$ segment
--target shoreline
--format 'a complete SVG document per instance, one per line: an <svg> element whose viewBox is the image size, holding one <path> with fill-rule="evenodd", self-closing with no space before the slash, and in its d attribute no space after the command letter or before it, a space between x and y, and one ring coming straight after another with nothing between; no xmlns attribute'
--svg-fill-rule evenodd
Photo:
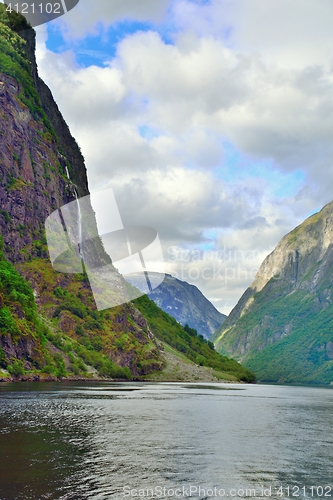
<svg viewBox="0 0 333 500"><path fill-rule="evenodd" d="M220 379L215 381L199 380L179 380L175 379L165 380L160 380L145 378L121 379L98 378L80 377L57 378L52 376L41 377L39 374L28 376L26 375L6 378L4 377L0 378L0 384L10 383L14 384L19 383L60 383L58 384L69 382L86 382L99 383L103 382L108 383L113 383L117 382L121 383L126 382L131 383L135 382L158 383L205 383L242 384L249 385L245 382L241 381L233 381Z"/></svg>

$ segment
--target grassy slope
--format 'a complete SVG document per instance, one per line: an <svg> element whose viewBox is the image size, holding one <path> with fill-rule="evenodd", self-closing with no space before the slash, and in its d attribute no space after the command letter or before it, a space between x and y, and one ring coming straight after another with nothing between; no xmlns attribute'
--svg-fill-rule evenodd
<svg viewBox="0 0 333 500"><path fill-rule="evenodd" d="M255 296L255 301L249 312L240 318L236 324L228 333L228 337L219 341L216 347L222 352L226 352L233 342L249 334L253 334L256 328L261 327L255 345L245 359L244 364L256 373L258 380L263 381L329 384L333 381L333 354L329 348L332 342L333 320L333 304L329 303L324 307L322 306L323 296L331 287L330 280L331 273L328 272L327 277L321 285L316 297L305 290L297 290L287 295L281 283L281 289L274 289L274 296L266 292L265 288ZM262 348L263 336L270 345ZM290 325L290 332L285 331L285 325ZM278 341L272 341L276 334L280 337Z"/></svg>
<svg viewBox="0 0 333 500"><path fill-rule="evenodd" d="M133 360L129 367L136 377L144 376L153 371L163 369L164 359L154 343L140 337L147 332L139 332L133 320L133 311L138 310L144 317L155 336L179 351L181 356L197 364L211 368L227 379L254 382L253 374L234 361L221 356L212 349L212 344L196 334L195 330L183 328L177 321L161 310L146 296L138 298L132 303L101 312L95 310L89 286L82 275L66 275L54 272L50 264L43 259L35 259L19 266L31 283L35 283L39 288L39 307L48 318L53 328L65 330L66 335L80 346L75 348L75 352L97 369L101 375L108 375L95 363L90 361L88 354L97 351L116 361ZM48 337L54 344L55 340L51 332ZM57 347L64 348L59 342Z"/></svg>
<svg viewBox="0 0 333 500"><path fill-rule="evenodd" d="M103 311L97 311L88 281L83 275L72 275L55 272L49 262L41 258L17 265L20 270L37 291L39 309L56 334L48 333L48 339L60 349L64 349L64 342L58 341L64 333L74 346L75 353L86 363L93 366L101 376L122 377L139 376L163 367L164 361L156 345L149 337L148 327L143 323L140 328L136 320L137 312L131 304L126 304ZM123 369L118 369L115 365L122 365Z"/></svg>
<svg viewBox="0 0 333 500"><path fill-rule="evenodd" d="M212 368L198 365L190 360L184 355L172 347L168 344L161 342L164 350L164 355L166 359L166 367L161 371L153 373L145 377L145 380L149 380L163 382L167 382L172 381L176 382L181 381L194 382L198 381L203 382L217 382L221 380L231 382L238 382L239 380L236 376L226 372L216 371Z"/></svg>
<svg viewBox="0 0 333 500"><path fill-rule="evenodd" d="M225 372L234 376L239 380L250 382L254 382L255 377L251 371L245 368L235 361L219 354L215 351L212 343L208 342L202 337L197 335L194 329L183 327L173 318L163 311L151 300L147 296L143 296L133 302L147 320L152 331L157 338L165 342L182 353L189 359L199 365L209 367L219 372Z"/></svg>
<svg viewBox="0 0 333 500"><path fill-rule="evenodd" d="M254 382L254 376L236 362L219 355L206 340L196 335L195 330L183 328L171 317L158 308L147 296L134 301L135 306L146 317L149 327L162 342L165 356L162 356L155 343L148 339L144 330L139 330L133 320L133 315L137 314L133 305L129 304L98 313L93 307L91 290L82 275L66 275L54 272L50 264L43 259L35 259L19 265L20 269L33 285L38 303L38 312L31 287L18 273L13 266L5 261L2 256L0 263L0 279L2 296L6 297L0 309L0 336L4 337L10 334L14 343L27 331L23 329L29 319L29 333L38 347L38 355L29 371L25 371L25 360L5 357L5 352L0 350L0 361L1 367L16 375L36 373L57 377L76 376L88 377L94 375L115 378L147 377L151 372L156 374L155 380L202 380L213 381L219 379L234 381L240 380ZM23 309L25 319L19 319L18 303ZM115 361L128 364L122 367L118 366ZM167 359L167 368L161 372L165 366L164 357Z"/></svg>
<svg viewBox="0 0 333 500"><path fill-rule="evenodd" d="M31 346L30 362L34 368L39 369L45 364L46 354L45 343L46 345L46 335L47 330L40 319L37 310L32 289L25 280L21 277L12 264L7 262L1 248L0 253L0 372L5 369L9 374L18 375L23 375L25 366L24 361L14 356L9 358L3 347L3 342L10 343L15 348L23 338L24 344Z"/></svg>
<svg viewBox="0 0 333 500"><path fill-rule="evenodd" d="M56 377L75 376L89 376L89 371L93 366L97 375L118 378L132 378L129 368L121 368L112 361L103 348L103 334L93 337L85 336L85 331L81 334L83 341L58 329L59 316L52 320L45 319L39 312L48 312L42 306L38 312L33 291L27 282L17 271L12 264L8 263L1 252L0 258L0 362L1 376L12 375L21 376L39 374ZM73 307L78 305L77 313L82 314L84 307L80 301L71 300L71 292L64 293ZM101 330L105 327L100 318L96 318L93 327L97 328L98 323ZM61 312L66 302L59 298ZM91 316L86 315L84 319L94 321ZM71 324L79 326L79 321ZM72 312L68 312L69 315L75 316ZM8 354L8 346L12 348Z"/></svg>

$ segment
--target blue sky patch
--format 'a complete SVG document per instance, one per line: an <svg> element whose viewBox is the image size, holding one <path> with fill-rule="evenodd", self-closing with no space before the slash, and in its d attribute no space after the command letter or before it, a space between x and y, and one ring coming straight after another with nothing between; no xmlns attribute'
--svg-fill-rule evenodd
<svg viewBox="0 0 333 500"><path fill-rule="evenodd" d="M216 241L219 235L219 230L214 228L209 228L211 229L204 230L203 233L203 237L207 240L202 246L206 249L210 249L214 247L216 243Z"/></svg>
<svg viewBox="0 0 333 500"><path fill-rule="evenodd" d="M156 129L146 125L142 125L144 126L140 126L139 129L140 136L144 138L149 141L155 137L157 137L160 135L157 131Z"/></svg>
<svg viewBox="0 0 333 500"><path fill-rule="evenodd" d="M192 3L198 4L201 5L209 5L211 4L211 0L188 0Z"/></svg>
<svg viewBox="0 0 333 500"><path fill-rule="evenodd" d="M266 181L268 191L273 195L279 198L287 198L295 195L300 188L304 184L305 178L305 173L301 170L296 170L292 172L285 172L276 168L271 160L251 160L240 152L229 142L223 142L224 159L223 164L219 167L215 169L215 175L219 178L227 182L236 182L240 180L253 179L258 178L258 182Z"/></svg>
<svg viewBox="0 0 333 500"><path fill-rule="evenodd" d="M83 39L65 39L62 32L61 27L57 24L50 24L47 26L48 36L46 43L47 50L60 54L70 50L74 52L77 62L80 66L87 67L94 65L96 66L105 67L106 63L116 56L118 44L127 37L139 32L144 32L153 31L158 32L165 44L174 44L175 28L166 22L157 27L152 22L125 21L114 23L105 31L101 23L97 26L98 34L89 34Z"/></svg>
<svg viewBox="0 0 333 500"><path fill-rule="evenodd" d="M279 174L279 182L280 186L273 190L273 194L278 197L289 197L294 196L303 184L305 180L305 176L304 172L300 170L296 170L296 171L285 174Z"/></svg>

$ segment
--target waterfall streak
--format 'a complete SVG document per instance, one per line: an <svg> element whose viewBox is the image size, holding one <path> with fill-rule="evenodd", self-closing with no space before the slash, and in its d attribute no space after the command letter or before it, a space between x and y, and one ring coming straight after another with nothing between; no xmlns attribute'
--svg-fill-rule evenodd
<svg viewBox="0 0 333 500"><path fill-rule="evenodd" d="M83 259L83 254L81 246L82 240L82 215L80 203L76 187L73 186L73 188L77 204L78 216L78 225L79 245L78 243L79 249L79 254L82 261ZM70 182L73 184L71 180L70 177L67 165L65 167L66 174Z"/></svg>

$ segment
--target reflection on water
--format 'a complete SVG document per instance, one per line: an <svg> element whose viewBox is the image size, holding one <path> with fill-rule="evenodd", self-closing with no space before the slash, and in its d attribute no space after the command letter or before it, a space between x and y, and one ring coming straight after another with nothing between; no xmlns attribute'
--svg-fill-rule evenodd
<svg viewBox="0 0 333 500"><path fill-rule="evenodd" d="M225 494L237 498L253 496L249 488L255 489L256 496L262 498L262 488L271 488L271 498L312 498L333 498L333 491L312 488L332 484L333 440L331 433L333 390L324 388L263 386L119 383L91 384L68 383L64 384L0 384L0 500L75 499L82 500L119 499L132 497L123 495L129 489L184 488L184 498L207 498L207 492L196 492L195 488L225 490ZM167 491L158 498L171 498Z"/></svg>

